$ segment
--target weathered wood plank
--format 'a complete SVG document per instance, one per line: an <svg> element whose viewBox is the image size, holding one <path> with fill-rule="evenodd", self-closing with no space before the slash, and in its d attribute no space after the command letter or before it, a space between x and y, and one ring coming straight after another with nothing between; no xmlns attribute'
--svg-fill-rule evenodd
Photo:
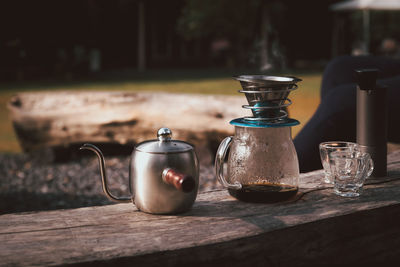
<svg viewBox="0 0 400 267"><path fill-rule="evenodd" d="M22 266L45 265L83 264L104 265L112 264L136 266L170 266L216 264L223 266L241 266L245 265L266 266L287 266L295 264L306 266L313 263L330 264L352 263L361 264L400 260L400 152L389 156L389 176L384 179L368 181L363 196L354 199L344 198L334 195L330 187L322 184L322 172L318 171L302 175L300 192L295 199L283 203L267 204L255 204L239 202L230 197L225 190L207 192L200 194L192 210L179 216L158 216L140 212L131 204L123 204L46 212L0 215L0 265L18 265Z"/></svg>

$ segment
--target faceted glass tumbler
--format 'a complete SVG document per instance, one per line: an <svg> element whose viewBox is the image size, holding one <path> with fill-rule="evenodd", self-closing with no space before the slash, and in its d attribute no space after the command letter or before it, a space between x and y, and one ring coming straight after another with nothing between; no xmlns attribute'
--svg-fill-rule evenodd
<svg viewBox="0 0 400 267"><path fill-rule="evenodd" d="M335 194L346 197L356 197L360 195L365 181L371 174L373 170L373 162L369 154L364 152L356 151L351 152L345 151L339 151L331 153L331 170L334 177L334 190Z"/></svg>
<svg viewBox="0 0 400 267"><path fill-rule="evenodd" d="M328 141L330 142L326 142L320 143L319 147L321 162L324 170L325 176L325 182L333 184L334 180L333 178L334 178L331 172L330 159L330 154L333 152L340 151L344 151L351 152L357 149L358 145L356 143L343 141Z"/></svg>

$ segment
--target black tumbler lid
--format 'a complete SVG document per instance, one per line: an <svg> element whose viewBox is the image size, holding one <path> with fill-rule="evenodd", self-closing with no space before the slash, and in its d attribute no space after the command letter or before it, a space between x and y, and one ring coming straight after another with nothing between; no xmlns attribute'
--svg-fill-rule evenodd
<svg viewBox="0 0 400 267"><path fill-rule="evenodd" d="M376 82L378 74L379 69L370 68L372 69L361 69L355 70L357 78L357 83L359 87L359 89L364 90L372 90L376 89Z"/></svg>

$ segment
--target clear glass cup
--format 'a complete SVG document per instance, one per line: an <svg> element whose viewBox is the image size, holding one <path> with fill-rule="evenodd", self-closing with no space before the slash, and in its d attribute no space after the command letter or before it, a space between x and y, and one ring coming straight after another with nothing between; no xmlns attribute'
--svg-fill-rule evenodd
<svg viewBox="0 0 400 267"><path fill-rule="evenodd" d="M328 141L330 142L326 142L320 143L319 148L321 160L325 175L324 182L333 184L334 180L334 178L331 172L330 159L330 154L333 152L340 151L344 151L351 152L355 150L359 147L356 143L343 141Z"/></svg>
<svg viewBox="0 0 400 267"><path fill-rule="evenodd" d="M347 152L349 151L337 151L330 154L331 159L330 163L331 165L331 170L334 177L334 192L338 195L346 197L356 197L360 195L362 191L363 185L366 179L370 176L372 172L374 167L373 162L369 154L365 152L357 151Z"/></svg>

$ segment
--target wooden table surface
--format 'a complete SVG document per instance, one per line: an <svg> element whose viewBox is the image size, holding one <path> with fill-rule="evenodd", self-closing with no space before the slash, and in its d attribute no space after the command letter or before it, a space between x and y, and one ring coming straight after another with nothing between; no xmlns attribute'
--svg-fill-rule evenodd
<svg viewBox="0 0 400 267"><path fill-rule="evenodd" d="M336 196L332 191L332 186L323 183L323 174L321 170L301 175L300 191L294 199L286 202L271 204L256 204L240 202L229 196L226 190L211 191L199 194L191 211L180 215L168 216L151 215L138 211L133 204L123 204L54 211L8 214L0 216L0 266L90 265L97 266L181 266L185 265L198 266L297 266L344 264L367 264L400 261L400 150L389 155L388 160L388 177L377 179L369 179L361 196L357 198L347 198Z"/></svg>

